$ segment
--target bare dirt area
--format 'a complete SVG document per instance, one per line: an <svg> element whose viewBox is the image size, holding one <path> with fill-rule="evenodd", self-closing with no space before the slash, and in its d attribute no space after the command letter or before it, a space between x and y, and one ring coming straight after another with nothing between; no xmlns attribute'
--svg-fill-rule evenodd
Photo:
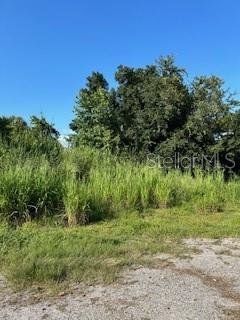
<svg viewBox="0 0 240 320"><path fill-rule="evenodd" d="M69 294L63 294L53 298L39 299L29 291L13 294L3 277L0 281L0 319L23 320L29 319L34 320L46 319L61 320L109 320L116 319L127 320L132 319L137 320L174 319L181 320L190 319L194 320L225 319L240 320L240 239L204 240L196 240L190 239L183 242L190 249L190 253L183 257L177 257L165 254L161 254L154 257L153 268L140 267L125 271L119 281L113 284L104 286L88 286L76 285Z"/></svg>

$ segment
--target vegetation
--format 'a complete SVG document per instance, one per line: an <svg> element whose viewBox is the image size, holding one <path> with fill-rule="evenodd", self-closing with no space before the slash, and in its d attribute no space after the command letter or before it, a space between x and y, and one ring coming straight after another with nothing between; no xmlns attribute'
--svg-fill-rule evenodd
<svg viewBox="0 0 240 320"><path fill-rule="evenodd" d="M190 85L186 84L184 70L176 66L172 57L161 58L156 65L136 69L120 66L116 74L117 88L109 90L107 82L100 73L95 72L88 78L86 87L80 91L75 108L75 118L70 125L73 131L68 149L59 143L59 132L43 117L32 117L29 125L20 117L0 117L0 269L17 285L60 283L65 280L82 281L104 280L112 281L123 266L141 263L150 263L149 254L161 251L181 252L181 246L178 241L185 237L216 237L240 235L239 222L240 189L239 170L240 113L236 109L238 102L223 89L223 81L216 77L197 77ZM176 170L176 153L187 160L195 158L187 168L181 160ZM212 159L214 154L218 155L217 162L209 161L202 162L202 156ZM168 160L165 167L161 160ZM217 168L215 164L221 164L222 168Z"/></svg>
<svg viewBox="0 0 240 320"><path fill-rule="evenodd" d="M31 285L58 287L67 286L72 282L78 281L90 283L106 281L110 282L119 276L119 272L122 268L133 265L145 264L150 265L154 264L154 260L151 255L155 253L166 252L178 255L186 255L186 251L179 242L182 238L193 237L209 237L216 238L229 236L233 237L240 236L239 223L240 216L239 211L226 211L225 213L197 214L178 208L179 209L166 209L140 212L128 212L113 220L87 226L68 228L60 226L51 226L28 223L15 230L3 225L0 229L0 250L1 258L0 265L1 269L11 282L20 288Z"/></svg>
<svg viewBox="0 0 240 320"><path fill-rule="evenodd" d="M195 156L195 164L202 165L202 157L211 159L217 154L219 163L226 169L231 169L235 172L239 172L239 164L237 160L239 155L239 134L240 120L238 108L239 103L230 92L224 89L224 81L216 76L198 76L188 85L186 81L186 71L175 64L173 57L169 56L161 59L154 65L149 65L144 68L132 68L120 65L115 75L118 86L109 90L107 82L102 74L95 72L87 78L86 88L81 89L76 99L75 116L70 126L75 133L72 137L73 144L86 145L102 149L107 149L117 152L135 155L138 159L146 157L149 153L166 158L173 159L176 154L180 154L181 158ZM175 166L173 161L168 163L168 168ZM209 162L209 168L216 165ZM181 163L180 168L186 167Z"/></svg>
<svg viewBox="0 0 240 320"><path fill-rule="evenodd" d="M17 159L9 157L9 153L1 156L4 166L0 170L0 252L1 256L0 269L12 283L20 288L35 284L42 286L68 285L72 281L112 281L117 277L121 268L135 264L153 263L150 254L163 251L178 254L184 251L179 241L181 238L202 236L207 237L240 236L239 216L240 183L238 179L225 181L221 172L207 174L196 170L194 178L190 173L177 171L163 172L157 167L124 159L120 160L113 155L84 147L62 150L61 159L56 166L43 155L36 157L23 154ZM76 227L78 223L86 226Z"/></svg>
<svg viewBox="0 0 240 320"><path fill-rule="evenodd" d="M62 150L61 160L58 164L49 162L44 155L30 157L26 155L18 155L18 159L12 158L7 154L2 156L3 165L0 171L0 218L13 224L20 224L26 221L46 217L58 217L62 222L67 221L69 225L84 224L116 216L121 212L127 210L141 210L149 208L169 208L182 206L190 208L193 212L219 212L229 207L238 205L240 197L240 183L237 178L225 181L222 173L218 171L207 174L201 171L195 171L194 177L190 172L171 171L167 173L155 166L124 159L120 160L107 152L102 152L84 147Z"/></svg>

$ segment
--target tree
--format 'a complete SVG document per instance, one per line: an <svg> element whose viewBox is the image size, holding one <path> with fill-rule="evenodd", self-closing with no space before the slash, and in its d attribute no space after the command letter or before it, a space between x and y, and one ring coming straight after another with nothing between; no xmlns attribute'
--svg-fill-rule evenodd
<svg viewBox="0 0 240 320"><path fill-rule="evenodd" d="M110 98L110 94L108 91L108 85L102 74L94 72L87 80L86 88L79 91L79 95L76 97L75 114L75 118L70 125L70 127L75 133L71 140L78 144L87 145L98 148L111 148L116 141L112 135L111 126Z"/></svg>
<svg viewBox="0 0 240 320"><path fill-rule="evenodd" d="M122 146L126 146L136 153L143 153L154 152L158 149L160 144L166 140L176 130L181 127L186 120L187 115L191 106L191 97L186 86L183 81L184 74L184 70L174 65L174 60L170 57L159 59L158 64L136 69L122 66L119 67L115 77L119 84L117 91L117 105L121 130L120 134Z"/></svg>
<svg viewBox="0 0 240 320"><path fill-rule="evenodd" d="M173 77L177 78L181 81L185 80L184 79L184 76L187 74L185 69L180 67L176 66L174 57L171 55L169 55L165 57L160 57L156 62L158 67L158 71L161 76L166 78L168 77L173 78Z"/></svg>
<svg viewBox="0 0 240 320"><path fill-rule="evenodd" d="M108 90L108 83L102 74L98 72L94 72L90 75L92 76L87 77L87 82L86 87L87 85L87 90L90 92L95 92L99 89L102 89L106 91Z"/></svg>
<svg viewBox="0 0 240 320"><path fill-rule="evenodd" d="M9 143L21 134L25 132L26 131L28 127L26 122L20 117L14 116L6 117L2 116L4 117L0 117L0 135L3 141Z"/></svg>
<svg viewBox="0 0 240 320"><path fill-rule="evenodd" d="M201 76L194 79L191 88L192 103L190 111L186 121L182 128L173 134L161 147L162 153L170 157L178 154L184 157L195 158L195 163L203 166L203 159L205 164L211 165L210 160L216 156L216 160L213 164L215 165L217 160L220 160L221 164L225 165L224 159L226 155L227 149L226 141L231 141L230 138L232 130L230 129L233 124L232 119L236 117L233 112L238 103L224 88L224 81L216 76L206 77Z"/></svg>
<svg viewBox="0 0 240 320"><path fill-rule="evenodd" d="M2 138L0 148L2 153L10 153L15 155L16 159L21 156L21 158L24 154L27 158L31 155L43 155L50 161L56 164L56 161L59 161L62 148L58 140L59 134L52 124L49 124L44 117L39 118L35 116L31 116L31 127L20 117L12 116L10 117L0 117L0 134Z"/></svg>
<svg viewBox="0 0 240 320"><path fill-rule="evenodd" d="M32 131L38 135L38 134L42 135L46 137L50 137L56 139L58 139L60 135L60 133L55 129L54 125L50 123L42 116L41 117L31 116L31 121L30 119L31 127Z"/></svg>

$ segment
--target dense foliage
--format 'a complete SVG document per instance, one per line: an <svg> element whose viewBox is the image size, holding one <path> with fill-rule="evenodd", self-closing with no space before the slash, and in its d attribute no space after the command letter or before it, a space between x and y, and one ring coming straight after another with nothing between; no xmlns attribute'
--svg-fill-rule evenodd
<svg viewBox="0 0 240 320"><path fill-rule="evenodd" d="M6 155L17 162L23 155L30 158L33 156L44 156L52 163L60 161L62 147L58 140L60 135L53 125L47 122L47 120L43 117L32 116L30 120L30 126L20 117L12 116L10 117L0 117L0 162L6 161Z"/></svg>
<svg viewBox="0 0 240 320"><path fill-rule="evenodd" d="M146 155L154 154L160 157L173 159L168 164L176 165L174 159L178 153L182 157L196 157L195 162L201 166L203 159L212 159L217 154L217 161L225 167L239 171L237 160L239 153L240 129L240 116L237 108L239 104L230 93L224 89L224 81L215 76L201 76L194 79L189 85L185 80L186 71L176 65L172 56L159 59L155 65L150 65L143 68L132 68L120 65L115 75L117 85L115 89L109 89L108 84L103 75L95 72L87 78L86 88L81 89L76 99L75 112L75 117L70 126L75 133L72 137L72 143L120 152L126 152L146 159ZM204 165L211 165L211 161L207 160ZM184 167L183 162L178 167Z"/></svg>

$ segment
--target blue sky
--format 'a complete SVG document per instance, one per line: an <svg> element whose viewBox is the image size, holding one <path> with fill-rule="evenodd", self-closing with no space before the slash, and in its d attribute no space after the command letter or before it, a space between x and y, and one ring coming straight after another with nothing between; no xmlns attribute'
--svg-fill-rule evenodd
<svg viewBox="0 0 240 320"><path fill-rule="evenodd" d="M170 0L166 1L158 0L123 0L119 1L109 0L94 1L68 0L0 0L0 115L19 115L27 119L30 115L43 113L63 134L68 129L68 125L73 116L74 98L80 87L84 86L86 78L93 70L103 72L110 84L114 86L114 73L118 64L124 64L132 66L141 66L153 63L159 55L174 54L178 64L186 68L189 74L189 78L202 74L215 74L224 78L228 87L235 91L240 91L240 43L239 39L240 27L240 2L236 0Z"/></svg>

